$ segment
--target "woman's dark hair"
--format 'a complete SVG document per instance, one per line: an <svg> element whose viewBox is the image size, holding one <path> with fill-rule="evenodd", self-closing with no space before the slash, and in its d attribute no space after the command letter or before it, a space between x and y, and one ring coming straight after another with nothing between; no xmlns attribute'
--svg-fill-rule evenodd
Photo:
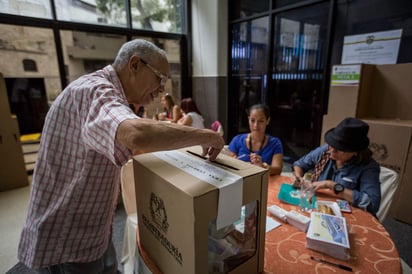
<svg viewBox="0 0 412 274"><path fill-rule="evenodd" d="M167 94L164 95L164 98L167 102L168 106L170 109L173 108L174 104L175 106L175 103L172 96L171 95L167 93Z"/></svg>
<svg viewBox="0 0 412 274"><path fill-rule="evenodd" d="M202 115L197 106L194 100L190 97L182 99L181 104L181 108L185 113L194 112L199 113L197 114Z"/></svg>
<svg viewBox="0 0 412 274"><path fill-rule="evenodd" d="M372 158L372 152L369 148L365 148L365 149L358 152L357 153L355 157L355 162L358 164L368 163Z"/></svg>
<svg viewBox="0 0 412 274"><path fill-rule="evenodd" d="M247 115L250 116L250 114L252 111L253 110L261 110L259 109L263 110L265 116L268 120L270 117L270 111L268 106L263 104L254 104L256 105L252 105L247 112Z"/></svg>

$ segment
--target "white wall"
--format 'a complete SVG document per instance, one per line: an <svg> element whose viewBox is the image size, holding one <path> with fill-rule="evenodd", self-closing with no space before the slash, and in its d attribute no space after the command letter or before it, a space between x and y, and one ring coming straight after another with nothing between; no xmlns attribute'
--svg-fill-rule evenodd
<svg viewBox="0 0 412 274"><path fill-rule="evenodd" d="M193 77L206 77L227 76L227 69L228 21L228 0L192 0L192 40L193 46L192 50L193 56Z"/></svg>

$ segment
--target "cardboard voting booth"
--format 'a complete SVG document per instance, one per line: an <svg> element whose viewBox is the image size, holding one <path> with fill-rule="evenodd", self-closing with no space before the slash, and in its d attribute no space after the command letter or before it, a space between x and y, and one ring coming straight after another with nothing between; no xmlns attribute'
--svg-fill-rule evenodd
<svg viewBox="0 0 412 274"><path fill-rule="evenodd" d="M392 206L393 210L389 212L391 216L405 222L412 223L412 200L408 197L412 186L412 182L408 179L412 169L412 163L409 156L412 152L410 148L412 123L412 98L411 94L412 80L412 63L402 63L404 64L382 65L364 64L342 65L333 66L329 95L328 112L323 118L322 132L320 143L324 144L324 133L347 117L356 117L364 120L370 124L369 136L371 143L370 147L373 152L373 156L378 163L394 170L399 173L399 185Z"/></svg>
<svg viewBox="0 0 412 274"><path fill-rule="evenodd" d="M214 163L201 156L201 147L191 147L185 149L144 154L134 157L135 182L140 244L161 271L169 273L259 273L263 270L266 217L268 170L232 158L221 154Z"/></svg>
<svg viewBox="0 0 412 274"><path fill-rule="evenodd" d="M386 65L356 64L352 65L337 65L333 66L331 74L332 74L329 92L328 110L323 119L321 139L321 143L324 143L323 136L326 131L335 126L346 117L368 118L381 119L406 120L412 120L412 96L410 96L410 88L412 85L412 63L404 63L406 64Z"/></svg>
<svg viewBox="0 0 412 274"><path fill-rule="evenodd" d="M412 120L406 121L378 119L362 119L370 125L369 133L370 143L369 147L373 153L374 159L381 165L396 171L399 175L398 187L393 199L389 214L402 221L412 224L412 204L408 194L412 192L412 184L410 179L412 172L412 151L411 147L412 143Z"/></svg>
<svg viewBox="0 0 412 274"><path fill-rule="evenodd" d="M5 82L3 75L0 72L0 149L0 191L4 191L12 189L26 186L29 184L24 160L23 152L20 140L20 134L17 117L11 113Z"/></svg>

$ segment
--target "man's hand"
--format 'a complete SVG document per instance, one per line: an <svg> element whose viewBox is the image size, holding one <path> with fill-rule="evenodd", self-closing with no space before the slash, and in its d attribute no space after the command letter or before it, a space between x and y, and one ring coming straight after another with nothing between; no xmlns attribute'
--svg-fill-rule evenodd
<svg viewBox="0 0 412 274"><path fill-rule="evenodd" d="M224 140L219 134L211 130L207 130L211 132L210 143L202 145L203 152L203 156L208 156L210 161L214 161L225 145Z"/></svg>

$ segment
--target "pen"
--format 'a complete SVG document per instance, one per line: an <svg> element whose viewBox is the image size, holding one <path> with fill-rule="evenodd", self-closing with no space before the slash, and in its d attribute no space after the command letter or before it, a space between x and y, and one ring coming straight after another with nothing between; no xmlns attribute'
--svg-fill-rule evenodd
<svg viewBox="0 0 412 274"><path fill-rule="evenodd" d="M237 157L239 159L250 155L248 154L243 154Z"/></svg>
<svg viewBox="0 0 412 274"><path fill-rule="evenodd" d="M352 272L352 268L347 266L331 262L318 258L311 256L311 259L315 261L327 264L338 267L344 270Z"/></svg>

